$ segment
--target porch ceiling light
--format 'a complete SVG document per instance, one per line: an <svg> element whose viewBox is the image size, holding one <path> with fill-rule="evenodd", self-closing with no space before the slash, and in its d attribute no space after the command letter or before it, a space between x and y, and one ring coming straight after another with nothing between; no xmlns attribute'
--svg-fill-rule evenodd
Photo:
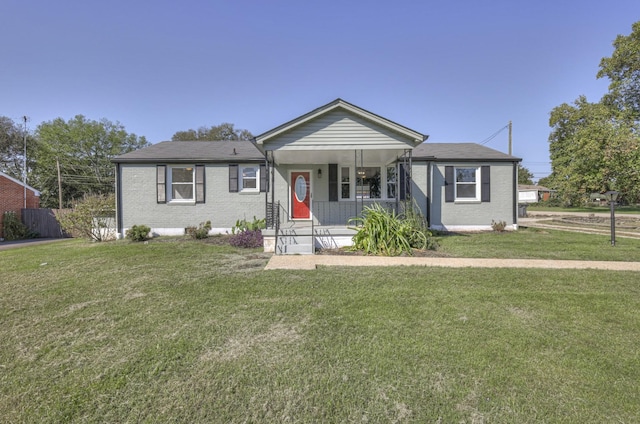
<svg viewBox="0 0 640 424"><path fill-rule="evenodd" d="M320 179L322 176L322 170L323 169L319 168L318 167L317 174L318 179Z"/></svg>

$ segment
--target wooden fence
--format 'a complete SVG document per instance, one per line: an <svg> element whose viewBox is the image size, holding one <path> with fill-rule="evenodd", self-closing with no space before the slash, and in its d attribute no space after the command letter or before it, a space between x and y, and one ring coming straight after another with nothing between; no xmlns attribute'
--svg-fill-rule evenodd
<svg viewBox="0 0 640 424"><path fill-rule="evenodd" d="M56 209L49 209L41 208L39 209L21 209L21 217L22 223L28 227L32 231L38 233L38 238L53 238L70 237L61 228L55 216L60 210Z"/></svg>

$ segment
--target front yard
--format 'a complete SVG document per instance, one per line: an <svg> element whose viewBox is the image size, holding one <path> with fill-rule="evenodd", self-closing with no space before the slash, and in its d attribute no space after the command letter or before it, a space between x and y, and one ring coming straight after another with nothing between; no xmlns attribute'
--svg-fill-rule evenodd
<svg viewBox="0 0 640 424"><path fill-rule="evenodd" d="M637 272L506 269L382 268L327 268L311 271L262 271L268 256L258 250L246 250L189 240L161 239L142 244L123 242L92 244L75 240L0 252L0 341L0 422L457 422L636 422L640 375L640 295ZM633 240L614 250L597 236L577 235L573 243L554 232L531 232L531 251L541 251L539 244L556 245L556 256L607 256L612 260L640 260L640 242ZM463 250L501 254L523 248L526 242L509 234L484 234L441 240L442 251L452 255Z"/></svg>

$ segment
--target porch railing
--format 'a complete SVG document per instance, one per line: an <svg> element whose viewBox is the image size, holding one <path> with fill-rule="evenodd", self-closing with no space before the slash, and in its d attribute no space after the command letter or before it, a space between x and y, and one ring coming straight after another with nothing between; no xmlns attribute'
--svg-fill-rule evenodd
<svg viewBox="0 0 640 424"><path fill-rule="evenodd" d="M362 215L362 208L378 203L386 209L398 212L395 200L365 200L363 201L314 201L312 206L313 222L290 222L288 211L283 207L279 201L274 203L268 202L266 209L266 227L275 230L292 225L304 227L317 226L347 226L350 219Z"/></svg>
<svg viewBox="0 0 640 424"><path fill-rule="evenodd" d="M336 202L322 201L314 201L313 206L313 216L316 223L321 226L344 226L348 225L348 221L352 218L362 215L362 208L377 203L389 210L396 210L396 202L393 200L365 200L364 202L360 201L340 201Z"/></svg>

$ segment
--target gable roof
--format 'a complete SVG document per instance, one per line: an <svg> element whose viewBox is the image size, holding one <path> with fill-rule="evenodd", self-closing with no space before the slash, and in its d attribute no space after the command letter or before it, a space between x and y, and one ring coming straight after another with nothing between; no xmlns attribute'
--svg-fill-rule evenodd
<svg viewBox="0 0 640 424"><path fill-rule="evenodd" d="M375 123L388 129L412 139L416 143L422 142L426 140L428 136L361 108L339 98L329 103L319 107L309 112L255 137L255 140L258 145L262 145L266 141L309 121L319 117L337 109L343 109L357 116Z"/></svg>
<svg viewBox="0 0 640 424"><path fill-rule="evenodd" d="M40 196L40 191L39 191L34 188L30 186L25 184L17 179L12 177L5 173L1 171L0 172L0 177L3 177L12 182L20 186L21 187L25 187L29 190L33 192L35 196Z"/></svg>
<svg viewBox="0 0 640 424"><path fill-rule="evenodd" d="M247 162L264 161L265 157L251 141L238 140L240 141L165 141L134 151L124 154L111 160L115 163L153 163L162 162L185 163Z"/></svg>
<svg viewBox="0 0 640 424"><path fill-rule="evenodd" d="M522 159L481 145L476 143L422 143L413 150L412 157L415 160L431 160L454 161L507 161L512 162L517 161L521 161Z"/></svg>

